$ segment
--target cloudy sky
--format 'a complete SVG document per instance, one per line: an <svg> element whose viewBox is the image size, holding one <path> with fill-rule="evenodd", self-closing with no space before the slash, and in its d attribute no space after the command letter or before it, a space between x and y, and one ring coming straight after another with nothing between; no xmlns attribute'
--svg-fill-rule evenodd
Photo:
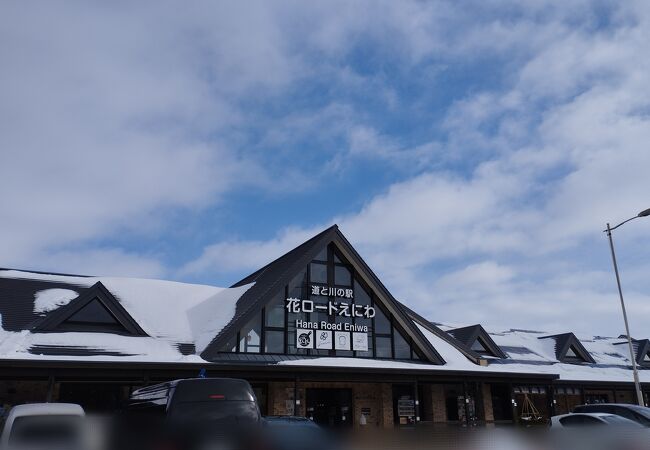
<svg viewBox="0 0 650 450"><path fill-rule="evenodd" d="M469 2L376 0L299 2L41 2L2 2L0 15L0 266L61 272L164 278L220 285L232 283L335 222L397 297L434 321L468 324L482 322L490 329L526 328L608 335L623 333L607 241L602 231L606 222L617 223L650 206L650 4L646 0L549 2L500 0ZM616 231L616 242L633 334L650 338L650 221L637 220Z"/></svg>

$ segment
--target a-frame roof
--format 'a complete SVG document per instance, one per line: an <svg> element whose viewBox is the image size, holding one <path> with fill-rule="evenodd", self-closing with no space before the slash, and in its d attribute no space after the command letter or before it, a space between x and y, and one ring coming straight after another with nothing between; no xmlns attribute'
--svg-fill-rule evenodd
<svg viewBox="0 0 650 450"><path fill-rule="evenodd" d="M373 290L384 308L394 316L397 322L412 339L415 345L429 362L437 364L445 364L443 359L404 312L398 303L340 231L337 225L333 225L274 261L236 283L232 287L255 283L238 301L234 318L213 340L200 355L205 359L212 360L217 357L218 350L264 306L273 296L277 294L303 269L311 262L322 249L333 243L341 254L354 268L365 284Z"/></svg>
<svg viewBox="0 0 650 450"><path fill-rule="evenodd" d="M650 339L645 339L639 340L633 339L632 343L636 356L636 360L637 364L646 367L650 367L650 362L645 361L645 357L650 353ZM623 345L627 346L628 344L627 340L624 342L617 343L613 345ZM628 338L624 336L626 339Z"/></svg>
<svg viewBox="0 0 650 450"><path fill-rule="evenodd" d="M472 350L453 336L445 332L433 323L414 311L410 308L402 303L399 304L408 316L419 325L454 347L471 361L479 365L482 358L482 356Z"/></svg>
<svg viewBox="0 0 650 450"><path fill-rule="evenodd" d="M484 346L486 351L493 356L498 358L505 359L508 357L499 347L480 324L448 330L448 333L471 349L475 342L480 339L481 344Z"/></svg>
<svg viewBox="0 0 650 450"><path fill-rule="evenodd" d="M144 331L106 287L102 283L98 281L79 296L66 305L55 310L47 315L33 326L32 331L37 332L44 332L59 331L58 327L84 308L90 305L94 302L98 302L115 320L115 322L121 326L122 331L116 331L120 334L124 334L136 336L148 336Z"/></svg>
<svg viewBox="0 0 650 450"><path fill-rule="evenodd" d="M574 362L566 356L570 349L574 349L577 356L585 362L594 364L595 361L576 336L572 332L548 336L540 337L537 339L553 339L555 342L555 351L556 359L561 362L565 362L569 363Z"/></svg>

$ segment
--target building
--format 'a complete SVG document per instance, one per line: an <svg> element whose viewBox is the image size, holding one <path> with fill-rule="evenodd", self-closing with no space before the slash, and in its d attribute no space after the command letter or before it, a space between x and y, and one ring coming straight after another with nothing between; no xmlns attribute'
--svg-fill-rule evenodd
<svg viewBox="0 0 650 450"><path fill-rule="evenodd" d="M433 323L396 300L335 225L228 288L154 280L78 276L0 269L0 403L6 405L47 400L79 403L91 411L113 411L136 388L159 381L200 375L242 377L252 382L264 415L304 415L329 426L378 427L455 424L542 423L553 415L570 411L576 404L607 401L634 403L632 375L624 338L579 339L571 332L555 335L523 330L488 332L481 323L457 328ZM634 340L645 393L650 386L650 340Z"/></svg>

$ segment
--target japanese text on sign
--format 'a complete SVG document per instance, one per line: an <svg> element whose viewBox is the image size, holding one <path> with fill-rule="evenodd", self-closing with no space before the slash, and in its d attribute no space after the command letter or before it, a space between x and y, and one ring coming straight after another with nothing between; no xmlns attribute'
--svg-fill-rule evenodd
<svg viewBox="0 0 650 450"><path fill-rule="evenodd" d="M348 299L352 299L354 297L354 293L353 289L335 288L337 287L325 286L311 285L311 295L315 295L333 297L340 297Z"/></svg>
<svg viewBox="0 0 650 450"><path fill-rule="evenodd" d="M330 301L326 304L317 304L311 300L304 300L293 298L286 299L286 309L291 313L301 313L324 312L330 315L346 317L356 317L369 319L375 317L375 311L374 307L367 305L357 305L344 302L334 302Z"/></svg>

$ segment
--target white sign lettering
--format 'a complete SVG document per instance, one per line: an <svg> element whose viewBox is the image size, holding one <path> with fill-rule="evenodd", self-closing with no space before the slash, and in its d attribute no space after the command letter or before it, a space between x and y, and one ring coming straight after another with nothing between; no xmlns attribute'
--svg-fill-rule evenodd
<svg viewBox="0 0 650 450"><path fill-rule="evenodd" d="M311 285L311 295L346 298L347 299L351 299L354 297L354 293L353 289L347 288L340 288L328 286Z"/></svg>
<svg viewBox="0 0 650 450"><path fill-rule="evenodd" d="M311 300L307 300L292 298L286 299L286 309L291 313L297 314L302 313L323 312L331 316L352 317L364 318L369 319L375 317L376 312L374 307L367 305L358 305L345 302L332 302L331 300L326 304L316 304Z"/></svg>

